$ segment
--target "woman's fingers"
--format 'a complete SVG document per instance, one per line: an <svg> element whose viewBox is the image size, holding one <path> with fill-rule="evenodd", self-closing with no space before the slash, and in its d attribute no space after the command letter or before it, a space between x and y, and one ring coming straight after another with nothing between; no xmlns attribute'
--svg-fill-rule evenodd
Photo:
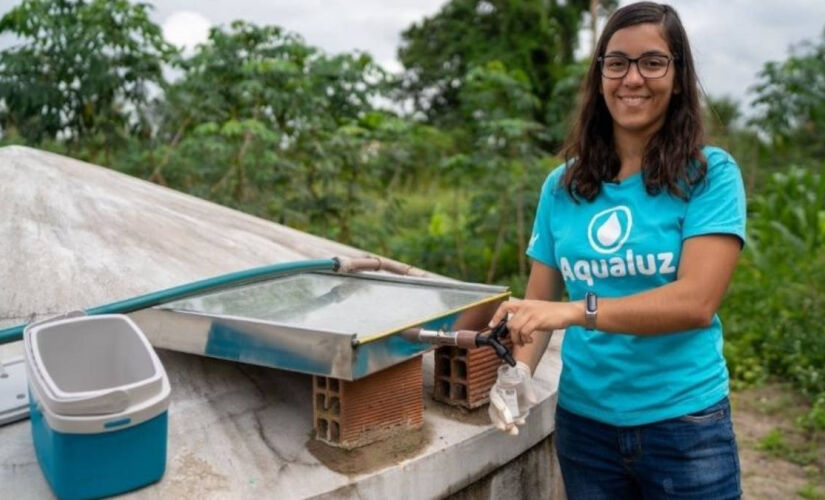
<svg viewBox="0 0 825 500"><path fill-rule="evenodd" d="M528 344L533 342L533 332L556 328L551 320L554 303L530 300L512 300L501 304L490 322L491 327L496 325L510 313L507 324L513 344L520 345Z"/></svg>
<svg viewBox="0 0 825 500"><path fill-rule="evenodd" d="M521 301L517 300L511 300L507 302L504 302L500 305L490 321L489 324L490 328L494 327L506 317L508 313L515 312L518 308Z"/></svg>
<svg viewBox="0 0 825 500"><path fill-rule="evenodd" d="M512 315L508 322L508 328L512 340L515 344L520 345L532 342L531 331L528 327L531 322L532 312L527 308L521 308L520 310Z"/></svg>
<svg viewBox="0 0 825 500"><path fill-rule="evenodd" d="M533 334L539 326L536 318L530 318L522 327L521 332L521 336L525 343L529 344L533 342Z"/></svg>

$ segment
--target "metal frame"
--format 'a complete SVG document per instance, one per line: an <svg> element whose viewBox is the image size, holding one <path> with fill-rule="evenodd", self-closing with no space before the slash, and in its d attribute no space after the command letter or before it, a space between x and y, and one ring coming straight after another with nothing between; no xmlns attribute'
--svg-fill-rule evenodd
<svg viewBox="0 0 825 500"><path fill-rule="evenodd" d="M318 272L309 274L321 274L363 280L371 280L432 288L474 291L486 294L484 298L454 309L382 332L359 338L357 333L335 331L331 329L308 329L259 319L174 309L171 305L165 304L133 312L129 315L144 332L153 346L178 351L346 380L355 380L421 354L431 348L429 344L408 341L396 334L411 327L480 329L484 327L497 306L510 295L505 287L371 273L350 274Z"/></svg>

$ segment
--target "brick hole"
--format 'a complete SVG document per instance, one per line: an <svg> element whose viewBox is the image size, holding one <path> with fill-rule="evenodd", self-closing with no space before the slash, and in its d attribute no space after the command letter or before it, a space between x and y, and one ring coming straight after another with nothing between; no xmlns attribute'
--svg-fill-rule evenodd
<svg viewBox="0 0 825 500"><path fill-rule="evenodd" d="M320 389L322 389L326 388L326 379L325 377L315 376L314 378L316 383L316 387Z"/></svg>
<svg viewBox="0 0 825 500"><path fill-rule="evenodd" d="M329 401L329 408L333 414L338 415L340 414L340 401L338 397L331 397Z"/></svg>
<svg viewBox="0 0 825 500"><path fill-rule="evenodd" d="M453 372L456 377L466 380L467 376L467 366L465 362L454 360L453 363Z"/></svg>
<svg viewBox="0 0 825 500"><path fill-rule="evenodd" d="M443 380L439 380L436 385L436 389L438 397L450 398L450 385L449 381Z"/></svg>
<svg viewBox="0 0 825 500"><path fill-rule="evenodd" d="M452 388L453 388L454 395L452 399L460 401L466 400L467 396L467 390L465 384L453 384Z"/></svg>
<svg viewBox="0 0 825 500"><path fill-rule="evenodd" d="M328 439L328 422L324 419L319 418L316 425L318 437L324 439Z"/></svg>
<svg viewBox="0 0 825 500"><path fill-rule="evenodd" d="M316 397L316 409L319 410L323 410L327 409L327 405L326 396L324 393L317 393L315 397Z"/></svg>
<svg viewBox="0 0 825 500"><path fill-rule="evenodd" d="M329 381L329 387L330 391L337 392L339 391L339 380L334 378L330 378Z"/></svg>
<svg viewBox="0 0 825 500"><path fill-rule="evenodd" d="M450 373L450 363L449 358L440 355L440 361L441 362L437 363L438 367L438 375L449 377Z"/></svg>
<svg viewBox="0 0 825 500"><path fill-rule="evenodd" d="M330 431L331 429L329 440L332 441L336 441L340 440L340 428L339 423L335 421L331 421L331 426Z"/></svg>

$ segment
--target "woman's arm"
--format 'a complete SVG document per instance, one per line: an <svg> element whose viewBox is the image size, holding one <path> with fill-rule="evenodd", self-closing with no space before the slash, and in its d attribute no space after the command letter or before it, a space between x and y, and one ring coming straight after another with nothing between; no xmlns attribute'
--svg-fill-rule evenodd
<svg viewBox="0 0 825 500"><path fill-rule="evenodd" d="M648 291L621 298L600 298L596 328L606 332L617 332L641 335L654 335L675 332L707 326L721 303L735 268L741 248L740 240L733 235L713 234L689 238L684 240L677 278L674 282ZM502 304L492 319L494 324L508 313L513 313L507 324L515 344L531 343L534 331L547 331L585 324L584 306L581 301L571 302L549 302L545 300L512 301Z"/></svg>
<svg viewBox="0 0 825 500"><path fill-rule="evenodd" d="M533 261L525 295L525 300L547 301L558 301L561 297L564 284L561 274L558 270L547 266L537 261ZM546 349L552 335L552 330L535 332L536 343L531 338L529 343L515 344L513 351L514 358L527 364L533 372Z"/></svg>

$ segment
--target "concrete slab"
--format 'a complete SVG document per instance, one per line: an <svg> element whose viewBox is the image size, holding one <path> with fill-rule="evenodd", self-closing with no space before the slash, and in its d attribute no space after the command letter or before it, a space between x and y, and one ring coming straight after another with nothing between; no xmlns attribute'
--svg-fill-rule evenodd
<svg viewBox="0 0 825 500"><path fill-rule="evenodd" d="M512 488L514 466L529 474L555 474L547 468L557 383L560 367L557 336L535 375L541 402L532 410L526 429L516 438L498 432L488 424L484 408L466 418L428 398L432 391L432 354L424 355L425 407L424 415L425 441L414 455L380 465L370 472L343 474L326 467L307 447L312 427L311 376L159 350L172 384L167 472L162 482L127 495L138 498L230 498L259 496L275 498L437 498L464 491L463 497L505 498L521 496L523 490ZM365 252L256 218L96 166L23 147L0 148L0 202L5 214L0 223L0 327L74 309L89 307L186 282L254 266L296 260L361 255ZM25 499L49 497L50 493L35 458L27 421L0 427L0 479L4 497ZM0 346L0 360L22 353L19 343ZM545 498L551 494L550 481L537 482L542 487L529 495ZM477 490L465 488L482 483Z"/></svg>

